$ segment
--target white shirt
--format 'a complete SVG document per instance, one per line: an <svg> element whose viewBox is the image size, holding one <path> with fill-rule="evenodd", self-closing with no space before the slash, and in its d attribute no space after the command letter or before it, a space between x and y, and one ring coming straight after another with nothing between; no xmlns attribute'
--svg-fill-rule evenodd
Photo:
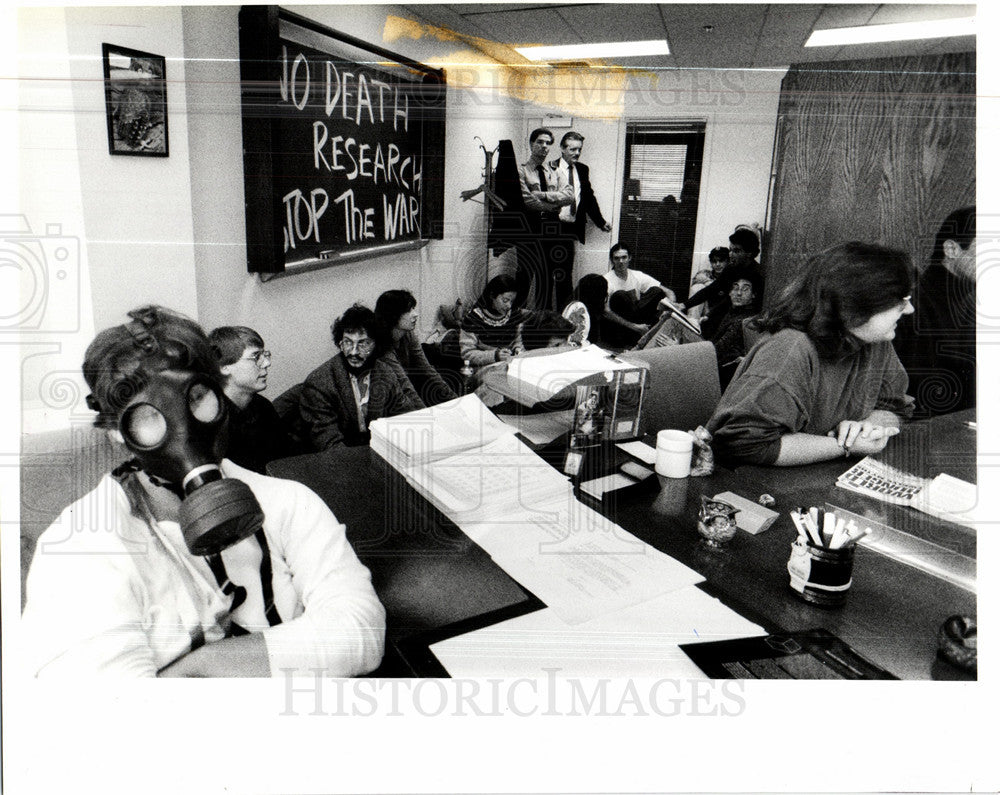
<svg viewBox="0 0 1000 795"><path fill-rule="evenodd" d="M65 510L58 520L40 536L27 581L27 599L21 622L31 674L73 677L107 675L122 677L150 676L191 649L192 640L202 636L210 643L224 636L219 624L232 602L221 591L204 557L189 554L177 522L155 522L135 515L123 486L107 474L95 489ZM371 585L369 571L360 563L347 540L344 527L316 494L302 484L263 476L224 460L221 471L248 484L265 512L263 528L270 549L274 603L283 623L270 627L264 613L259 570L262 549L253 536L221 553L229 578L248 590L246 602L233 613L233 620L249 631L262 631L273 676L284 676L284 668L311 675L312 669L321 669L326 676L354 676L376 668L383 653L385 613Z"/></svg>
<svg viewBox="0 0 1000 795"><path fill-rule="evenodd" d="M609 286L609 296L615 292L626 290L634 292L634 298L638 298L649 289L653 287L659 287L660 283L655 278L644 273L630 268L625 279L619 278L613 269L603 275Z"/></svg>
<svg viewBox="0 0 1000 795"><path fill-rule="evenodd" d="M572 166L561 156L553 170L558 175L558 189L569 188L571 170L573 177L572 185L573 195L573 204L560 207L559 217L561 221L570 222L575 221L576 213L573 208L579 208L580 192L579 173L573 164Z"/></svg>

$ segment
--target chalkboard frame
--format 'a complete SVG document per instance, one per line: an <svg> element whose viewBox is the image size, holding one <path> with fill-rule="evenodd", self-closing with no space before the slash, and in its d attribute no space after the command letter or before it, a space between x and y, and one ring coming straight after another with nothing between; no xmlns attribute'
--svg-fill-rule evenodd
<svg viewBox="0 0 1000 795"><path fill-rule="evenodd" d="M243 136L245 207L248 272L258 274L263 282L279 275L303 272L423 247L432 239L443 239L444 173L443 157L438 158L437 173L428 173L422 182L420 238L381 245L363 245L332 254L286 264L282 231L284 223L281 202L274 189L274 154L279 136L278 116L262 117L259 112L259 88L276 83L281 58L280 25L285 22L424 74L424 83L440 84L444 96L445 72L344 33L278 6L242 6L239 15L241 102ZM424 170L434 169L433 159L427 159Z"/></svg>

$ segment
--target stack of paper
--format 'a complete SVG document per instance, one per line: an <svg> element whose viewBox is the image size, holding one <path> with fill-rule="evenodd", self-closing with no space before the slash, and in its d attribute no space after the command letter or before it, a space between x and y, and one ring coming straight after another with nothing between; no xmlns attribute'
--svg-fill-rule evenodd
<svg viewBox="0 0 1000 795"><path fill-rule="evenodd" d="M438 405L396 416L376 419L370 423L372 449L392 464L407 467L417 463L435 460L463 451L479 448L503 436L510 436L514 432L505 425L474 395L467 395Z"/></svg>
<svg viewBox="0 0 1000 795"><path fill-rule="evenodd" d="M567 387L590 377L603 377L609 383L612 378L611 372L618 370L636 370L639 366L620 361L614 355L593 345L553 355L516 357L509 362L507 373L508 384L516 392L518 401L528 405L550 399Z"/></svg>
<svg viewBox="0 0 1000 795"><path fill-rule="evenodd" d="M572 485L568 478L548 464L511 433L477 448L432 461L404 472L413 486L461 527L473 522L480 522L496 516L507 516L521 512L548 511L553 504L562 505L573 500Z"/></svg>

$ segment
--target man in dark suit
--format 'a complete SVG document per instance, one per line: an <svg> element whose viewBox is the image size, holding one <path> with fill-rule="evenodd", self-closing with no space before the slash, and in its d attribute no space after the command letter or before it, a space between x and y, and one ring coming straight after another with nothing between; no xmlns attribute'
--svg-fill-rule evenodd
<svg viewBox="0 0 1000 795"><path fill-rule="evenodd" d="M560 236L554 244L552 258L559 263L559 271L563 278L555 281L557 309L561 309L567 302L573 286L573 267L576 240L584 244L588 216L598 228L607 233L611 231L611 225L604 219L590 183L588 166L579 162L585 136L575 131L569 131L560 139L561 157L548 165L558 175L558 188L570 187L573 194L573 202L559 209Z"/></svg>

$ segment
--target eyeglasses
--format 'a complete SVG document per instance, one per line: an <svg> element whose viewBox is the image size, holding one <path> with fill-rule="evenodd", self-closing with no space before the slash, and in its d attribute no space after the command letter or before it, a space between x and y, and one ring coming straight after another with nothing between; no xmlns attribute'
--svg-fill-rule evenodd
<svg viewBox="0 0 1000 795"><path fill-rule="evenodd" d="M359 340L350 339L344 336L338 346L343 352L348 353L355 351L355 350L364 355L370 353L375 347L375 341L370 338L366 338Z"/></svg>
<svg viewBox="0 0 1000 795"><path fill-rule="evenodd" d="M611 259L614 261L627 261L631 258L629 254L614 254Z"/></svg>
<svg viewBox="0 0 1000 795"><path fill-rule="evenodd" d="M270 364L272 357L272 353L267 350L260 350L241 358L241 360L253 361L259 368Z"/></svg>

